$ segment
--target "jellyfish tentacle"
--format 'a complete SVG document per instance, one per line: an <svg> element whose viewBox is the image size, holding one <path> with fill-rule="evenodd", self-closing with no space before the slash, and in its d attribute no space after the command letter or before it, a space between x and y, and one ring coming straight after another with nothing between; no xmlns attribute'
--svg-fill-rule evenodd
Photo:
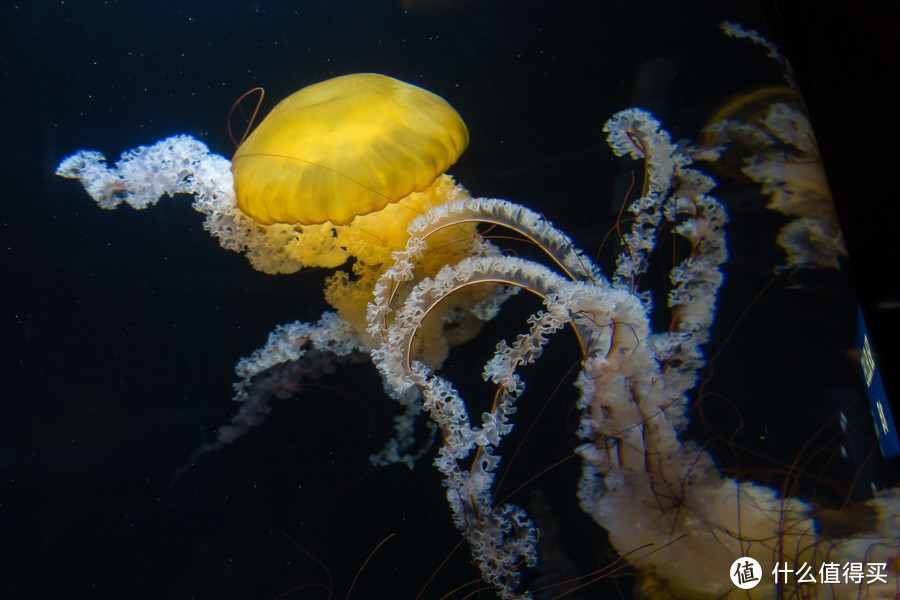
<svg viewBox="0 0 900 600"><path fill-rule="evenodd" d="M707 194L713 181L686 167L693 161L687 153L676 148L649 113L634 111L612 118L611 144L628 143L634 156L645 161L648 173L647 191L630 208L636 215L612 285L593 268L583 270L577 279L566 266L587 264L563 234L548 244L541 243L552 226L513 205L477 201L439 208L411 223L408 248L394 254L395 261L378 282L368 313L369 333L380 342L372 357L388 384L398 390L420 389L425 409L442 430L444 443L436 465L444 474L455 521L468 540L485 579L499 586L495 566L504 562L493 555L507 542L501 535L489 547L481 543L485 535L494 535L491 525L493 469L499 459L495 450L510 426L507 418L525 386L516 369L537 359L549 335L568 323L576 329L585 356L577 384L582 393L578 404L583 413L578 435L592 442L579 449L586 463L579 495L585 508L599 523L614 532L603 512L618 490L628 489L630 496L664 513L679 505L686 474L697 472L698 478L716 470L706 452L678 440L678 425L685 423L686 391L694 384L696 371L704 362L700 347L707 339L721 278L718 268L726 257L723 228L727 218L719 202ZM500 342L484 369L484 377L501 387L491 411L483 416L481 425L473 428L462 399L448 382L411 357L412 342L424 319L439 303L469 287L488 284L516 286L541 296L546 307L530 318L531 330L511 343ZM536 241L571 279L535 262L501 255L466 258L414 283L413 266L427 248L426 238L433 232L470 218L496 223L493 210L501 210L513 229ZM673 330L654 336L648 319L653 302L637 288L664 219L673 223L675 232L692 242L689 256L673 268L669 306L673 312ZM471 470L462 470L458 461L476 452ZM661 356L664 352L672 366L664 370ZM514 588L500 586L502 598ZM616 453L601 450L614 444Z"/></svg>
<svg viewBox="0 0 900 600"><path fill-rule="evenodd" d="M574 281L537 262L506 256L465 258L453 265L447 265L432 278L426 277L410 288L382 285L379 299L387 310L370 312L370 330L382 344L371 354L384 379L398 391L417 387L421 392L425 409L442 430L443 445L435 464L444 475L454 521L470 544L473 555L485 579L497 586L501 597L511 597L520 580L519 564L533 564L529 541L536 534L522 509L507 504L499 508L517 515L516 537L503 534L502 513L492 504L493 471L500 459L494 451L511 427L508 419L514 410L514 403L524 390L524 384L515 371L521 366L536 361L551 334L568 324L574 327L587 354L609 355L616 332L610 324L627 320L625 313L644 314L638 299L627 291L613 289L604 278L592 282ZM499 342L493 358L486 363L483 377L501 387L490 411L483 415L481 426L473 427L462 398L449 383L422 364L411 360L412 341L428 314L443 300L472 286L502 285L519 287L544 298L545 308L529 318L530 330L510 344ZM407 256L396 253L397 262L412 260L406 257L422 251L424 244L411 240ZM463 470L458 463L475 451L471 469ZM401 265L394 273L411 278L409 266ZM620 342L619 357L628 355L627 344ZM646 340L650 336L641 334L636 339ZM446 223L436 219L438 229ZM511 214L520 213L510 204ZM637 329L629 323L629 331ZM594 278L598 273L587 271Z"/></svg>
<svg viewBox="0 0 900 600"><path fill-rule="evenodd" d="M614 285L633 291L641 297L648 311L652 311L652 299L648 291L640 292L639 280L649 267L649 257L655 247L660 224L663 218L662 206L673 185L673 177L678 166L691 162L684 154L678 151L670 136L651 113L637 108L632 108L618 112L605 123L603 130L608 133L607 140L614 153L619 156L628 156L645 162L645 180L641 197L634 200L627 210L635 215L630 232L623 236L625 251L619 255L613 281Z"/></svg>
<svg viewBox="0 0 900 600"><path fill-rule="evenodd" d="M395 297L403 283L414 280L413 268L428 247L427 238L442 230L464 223L480 223L501 225L521 234L541 248L573 280L601 282L605 280L598 268L584 253L575 247L570 238L537 213L519 205L499 199L476 198L446 203L413 220L409 227L410 238L405 249L393 254L394 262L379 279L374 288L374 297L367 310L368 333L376 336L383 327L383 321L391 311L391 306L396 305ZM486 256L497 255L494 246L482 241L491 248L484 248L478 255Z"/></svg>

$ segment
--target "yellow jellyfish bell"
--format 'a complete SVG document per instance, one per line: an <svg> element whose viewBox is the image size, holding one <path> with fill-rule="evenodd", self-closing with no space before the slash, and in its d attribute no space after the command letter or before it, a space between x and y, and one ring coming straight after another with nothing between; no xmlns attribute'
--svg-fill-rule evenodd
<svg viewBox="0 0 900 600"><path fill-rule="evenodd" d="M468 131L459 114L442 98L424 89L384 75L363 73L339 77L306 87L280 102L238 149L231 163L237 202L242 211L262 224L286 223L308 225L329 222L345 226L357 216L374 212L415 192L425 190L456 161L468 144Z"/></svg>

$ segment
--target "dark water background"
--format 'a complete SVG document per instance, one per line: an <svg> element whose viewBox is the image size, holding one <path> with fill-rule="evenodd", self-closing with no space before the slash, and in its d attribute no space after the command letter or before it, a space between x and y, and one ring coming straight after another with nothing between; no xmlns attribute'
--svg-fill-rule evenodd
<svg viewBox="0 0 900 600"><path fill-rule="evenodd" d="M326 573L281 533L321 559L333 573L336 598L342 598L367 555L387 534L397 534L373 557L352 595L357 598L413 598L457 542L438 476L426 459L412 472L401 467L373 470L366 459L386 441L394 408L380 394L375 370L359 365L276 407L268 422L170 484L188 454L230 417L234 363L261 345L274 325L321 314L323 271L276 277L254 272L243 257L220 249L184 198L166 199L149 211L101 211L76 183L52 176L59 161L80 148L100 149L112 161L121 151L183 131L202 139L215 153L231 154L224 120L233 101L251 86L266 87L266 108L302 86L359 70L383 72L447 97L469 125L472 144L452 171L475 195L501 197L539 209L592 253L611 225L623 191L615 181L634 167L612 157L600 128L613 112L636 104L653 111L675 138L694 137L706 118L727 99L760 84L780 81L780 69L749 42L725 38L716 27L723 18L743 23L792 51L848 234L856 284L870 312L889 384L895 380L894 322L884 304L897 301L896 197L889 141L897 129L886 91L896 72L895 10L876 3L861 14L836 4L805 13L802 4L731 2L511 2L475 0L437 15L404 11L396 2L86 2L4 2L0 62L3 86L2 235L2 395L0 399L0 598L272 598L301 584L326 583ZM718 447L724 468L773 483L810 438L833 455L846 442L851 460L806 464L805 493L818 476L840 480L837 498L891 482L891 472L864 458L874 446L852 355L856 294L849 272L815 274L800 292L773 278L770 270L783 259L771 240L785 219L753 210L763 201L747 187L723 181L720 196L732 208L731 253L711 355L717 356L703 391L729 399L723 404L706 403L693 434L705 439L732 434L741 418L744 426L735 442ZM580 467L571 459L512 498L524 506L546 501L564 530L560 542L578 574L610 563L602 531L581 512L573 496ZM510 493L542 468L571 454L574 394L566 386L529 435L500 495ZM528 424L576 357L571 339L559 340L551 364L532 371L519 420ZM462 547L422 596L435 599L478 576ZM468 354L452 357L447 371L471 379L475 396L479 367ZM502 322L468 352L477 358L509 331ZM843 409L854 424L852 443L838 434L833 417ZM628 598L628 579L612 579L597 585ZM290 597L325 598L322 589L303 588Z"/></svg>

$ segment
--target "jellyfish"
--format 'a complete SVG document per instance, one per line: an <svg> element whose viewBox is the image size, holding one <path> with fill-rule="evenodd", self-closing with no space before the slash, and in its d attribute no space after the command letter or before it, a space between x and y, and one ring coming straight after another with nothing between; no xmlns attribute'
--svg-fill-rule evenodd
<svg viewBox="0 0 900 600"><path fill-rule="evenodd" d="M745 29L742 25L726 21L720 24L720 29L730 37L749 40L767 51L768 56L780 65L787 85L769 86L743 93L730 100L710 117L702 135L704 145L723 147L730 158L719 161L720 166L729 163L729 172L735 167L745 176L761 184L763 193L771 198L768 207L793 219L784 225L776 240L786 253L786 263L774 269L779 273L818 268L838 269L847 251L811 123L806 115L805 104L790 63L775 45L755 31Z"/></svg>
<svg viewBox="0 0 900 600"><path fill-rule="evenodd" d="M762 192L771 198L767 208L792 218L782 228L775 242L785 250L786 262L775 269L776 273L791 272L813 268L838 269L847 252L813 130L804 110L802 96L795 90L781 86L757 90L737 97L715 113L704 130L703 144L726 148L730 158L727 172L747 177L761 185Z"/></svg>
<svg viewBox="0 0 900 600"><path fill-rule="evenodd" d="M474 198L443 171L459 156L469 139L459 114L437 96L384 76L356 74L309 87L279 105L228 161L189 136L178 136L127 152L111 170L98 152L82 151L61 162L57 174L79 179L102 208L114 208L123 202L142 209L166 194L189 193L206 217L205 227L228 249L245 252L254 268L270 273L291 273L304 266L338 267L353 258L351 270L338 270L325 282L325 297L332 307L318 322L278 325L265 345L237 364L236 395L245 405L220 439L232 439L268 411L257 403L256 377L267 375L259 388L280 389L276 378L319 368L324 355L368 357L380 371L386 393L402 405L392 440L371 462L415 464L414 424L426 413L441 442L434 463L443 476L449 510L483 577L500 598L529 598L522 571L536 564L538 531L524 508L496 498L495 474L502 460L501 446L526 385L520 371L540 358L550 336L571 326L580 345L578 454L584 469L577 493L582 507L604 531L621 556L644 575L644 590L663 590L674 598L723 598L735 589L723 576L734 557L751 554L771 572L777 561L867 560L884 568L885 591L897 590L900 493L896 487L867 503L878 516L877 528L836 539L819 531L809 502L782 496L773 488L723 475L708 449L682 436L688 424L689 391L697 385L715 316L726 258L726 208L711 194L716 182L691 166L718 151L674 141L652 114L635 108L615 114L604 127L613 153L643 161L647 179L639 197L628 204L633 217L613 274L608 276L560 230L529 208L497 199ZM538 295L544 306L527 319L527 331L510 341L500 341L483 369L483 378L497 388L491 408L476 418L460 393L439 369L450 345L470 340L480 323L491 319L514 288ZM668 269L669 287L662 310L642 285L664 229L686 241L689 251ZM547 261L505 255L478 230L480 223L517 231L545 253ZM770 597L778 591L770 578L757 597ZM854 598L863 588L850 586L838 590ZM299 368L272 370L276 366L299 361Z"/></svg>

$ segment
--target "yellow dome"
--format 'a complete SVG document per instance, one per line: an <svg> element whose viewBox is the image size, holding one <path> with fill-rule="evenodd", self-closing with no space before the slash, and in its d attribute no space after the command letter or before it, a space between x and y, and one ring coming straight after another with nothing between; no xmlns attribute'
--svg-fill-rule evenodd
<svg viewBox="0 0 900 600"><path fill-rule="evenodd" d="M284 223L309 225L328 221L337 225L348 224L354 217L376 211L416 191L423 191L456 160L468 144L468 132L459 114L442 98L424 89L381 74L362 73L339 77L303 88L279 103L238 149L232 161L237 202L241 210L262 224Z"/></svg>

